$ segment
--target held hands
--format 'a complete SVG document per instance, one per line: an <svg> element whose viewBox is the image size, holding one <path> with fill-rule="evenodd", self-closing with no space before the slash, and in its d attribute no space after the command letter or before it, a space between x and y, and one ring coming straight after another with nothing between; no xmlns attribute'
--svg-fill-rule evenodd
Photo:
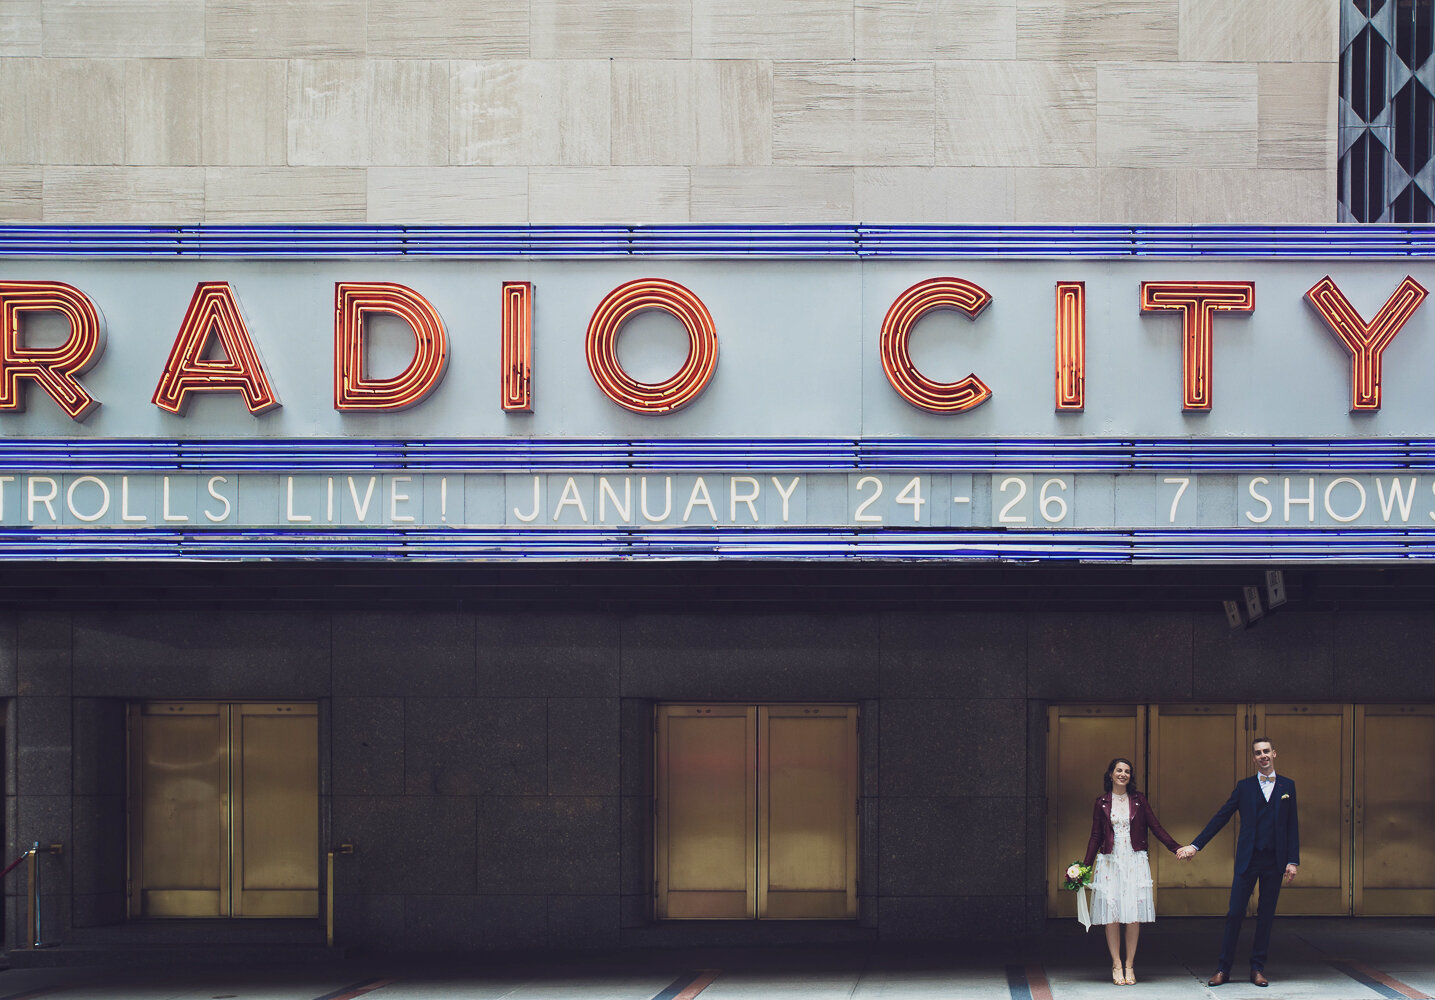
<svg viewBox="0 0 1435 1000"><path fill-rule="evenodd" d="M1175 853L1176 858L1183 861L1188 860L1194 857L1198 850L1194 845L1188 845L1178 849ZM1284 884L1290 885L1297 877L1298 867L1294 864L1288 864L1285 868L1283 878Z"/></svg>

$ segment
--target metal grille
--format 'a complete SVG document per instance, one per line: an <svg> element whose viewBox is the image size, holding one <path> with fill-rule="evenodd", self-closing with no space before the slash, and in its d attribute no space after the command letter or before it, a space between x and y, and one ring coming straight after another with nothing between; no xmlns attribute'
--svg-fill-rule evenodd
<svg viewBox="0 0 1435 1000"><path fill-rule="evenodd" d="M1363 223L1407 222L1424 223L1435 221L1435 57L1435 0L1342 0L1338 179L1339 221Z"/></svg>

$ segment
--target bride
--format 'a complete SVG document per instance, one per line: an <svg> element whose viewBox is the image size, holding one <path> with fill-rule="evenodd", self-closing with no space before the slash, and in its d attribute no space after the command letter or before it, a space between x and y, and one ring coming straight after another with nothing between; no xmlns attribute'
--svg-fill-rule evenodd
<svg viewBox="0 0 1435 1000"><path fill-rule="evenodd" d="M1117 757L1108 764L1103 781L1105 793L1095 801L1091 833L1083 864L1093 865L1091 923L1105 924L1105 936L1112 963L1112 978L1115 985L1135 985L1134 963L1141 923L1155 920L1153 887L1147 852L1148 830L1174 854L1180 847L1160 824L1146 797L1135 786L1134 767L1128 759ZM1120 924L1125 926L1125 959L1123 967Z"/></svg>

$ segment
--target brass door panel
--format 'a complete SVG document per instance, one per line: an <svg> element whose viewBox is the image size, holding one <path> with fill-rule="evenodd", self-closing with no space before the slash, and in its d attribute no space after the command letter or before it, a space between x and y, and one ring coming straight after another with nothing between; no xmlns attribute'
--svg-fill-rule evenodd
<svg viewBox="0 0 1435 1000"><path fill-rule="evenodd" d="M851 919L857 915L856 879L857 803L857 708L834 706L778 706L759 708L759 802L758 913L769 919Z"/></svg>
<svg viewBox="0 0 1435 1000"><path fill-rule="evenodd" d="M655 914L659 919L851 919L857 915L857 710L855 706L662 705L656 709Z"/></svg>
<svg viewBox="0 0 1435 1000"><path fill-rule="evenodd" d="M234 916L317 916L319 899L318 762L317 708L312 704L245 704L232 707L238 732L234 785L237 791L234 813Z"/></svg>
<svg viewBox="0 0 1435 1000"><path fill-rule="evenodd" d="M1144 763L1146 710L1144 706L1082 706L1054 706L1048 709L1047 895L1049 916L1075 917L1076 909L1074 894L1061 889L1060 874L1068 864L1084 856L1090 833L1093 802L1103 791L1102 777L1111 758L1125 755L1140 767Z"/></svg>
<svg viewBox="0 0 1435 1000"><path fill-rule="evenodd" d="M318 912L318 744L316 707L311 704L244 704L173 702L130 706L130 913L138 917L316 916Z"/></svg>
<svg viewBox="0 0 1435 1000"><path fill-rule="evenodd" d="M136 800L131 811L131 879L134 889L130 903L136 915L163 917L214 917L228 914L229 906L229 874L227 845L228 771L227 718L216 704L162 703L131 707L131 785Z"/></svg>
<svg viewBox="0 0 1435 1000"><path fill-rule="evenodd" d="M1277 752L1275 771L1295 780L1299 799L1300 866L1297 880L1282 889L1279 903L1282 914L1349 915L1351 903L1351 780L1353 707L1340 705L1269 704L1253 706L1251 731L1245 744L1243 775L1255 774L1249 741L1266 735Z"/></svg>
<svg viewBox="0 0 1435 1000"><path fill-rule="evenodd" d="M1398 706L1361 706L1356 709L1356 732L1354 909L1357 915L1435 915L1435 849L1430 831L1435 830L1435 705L1402 705Z"/></svg>
<svg viewBox="0 0 1435 1000"><path fill-rule="evenodd" d="M1162 823L1179 842L1189 842L1224 800L1237 780L1254 772L1250 743L1259 736L1270 738L1278 753L1276 771L1295 780L1300 796L1301 869L1297 881L1281 891L1281 911L1296 915L1435 916L1435 848L1428 832L1435 827L1435 705L1364 706L1299 704L1252 705L1152 706L1149 710L1149 776L1143 779ZM1114 742L1124 738L1123 718L1138 731L1143 706L1081 707L1050 708L1048 751L1048 912L1055 916L1072 916L1075 902L1057 888L1059 869L1084 851L1091 804ZM1191 863L1183 865L1153 846L1151 855L1160 915L1220 915L1226 908L1239 820L1235 818ZM1140 740L1131 755L1141 770Z"/></svg>
<svg viewBox="0 0 1435 1000"><path fill-rule="evenodd" d="M1181 844L1189 844L1226 799L1248 763L1250 754L1243 749L1247 711L1243 704L1153 706L1150 710L1149 770L1138 778L1164 828ZM1223 915L1228 907L1235 846L1235 835L1223 832L1189 862L1179 862L1153 836L1149 846L1158 915Z"/></svg>
<svg viewBox="0 0 1435 1000"><path fill-rule="evenodd" d="M657 714L657 753L655 862L656 916L667 919L751 919L757 916L756 817L756 709L750 706L705 705L701 706L659 706Z"/></svg>

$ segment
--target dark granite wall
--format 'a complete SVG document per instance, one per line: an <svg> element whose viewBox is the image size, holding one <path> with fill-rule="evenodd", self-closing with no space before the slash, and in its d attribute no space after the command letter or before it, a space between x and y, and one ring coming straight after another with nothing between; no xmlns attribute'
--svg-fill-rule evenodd
<svg viewBox="0 0 1435 1000"><path fill-rule="evenodd" d="M358 852L338 859L338 938L343 943L405 949L592 948L695 942L899 940L1022 935L1044 921L1044 711L1049 702L1180 702L1196 700L1435 701L1435 675L1424 663L1435 636L1432 616L1283 612L1254 630L1231 634L1217 612L934 611L923 613L718 612L701 614L576 611L499 614L394 611L342 612L322 609L271 613L90 611L55 614L19 610L0 615L0 696L6 697L6 862L33 840L65 844L61 858L43 857L47 936L76 941L124 919L124 703L144 699L312 699L320 701L326 842L354 842ZM656 700L845 701L862 705L862 918L854 924L652 924L647 920L651 703ZM19 871L6 879L6 932L12 946L22 932L24 882Z"/></svg>

